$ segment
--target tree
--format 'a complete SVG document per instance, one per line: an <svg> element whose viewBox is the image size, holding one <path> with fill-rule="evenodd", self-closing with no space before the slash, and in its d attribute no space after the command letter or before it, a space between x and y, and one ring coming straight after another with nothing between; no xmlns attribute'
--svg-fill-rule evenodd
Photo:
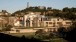
<svg viewBox="0 0 76 42"><path fill-rule="evenodd" d="M66 7L61 10L64 12L69 12L69 8L67 7Z"/></svg>
<svg viewBox="0 0 76 42"><path fill-rule="evenodd" d="M17 14L20 15L21 11L22 10L19 10L13 13L12 14L11 16L16 16Z"/></svg>
<svg viewBox="0 0 76 42"><path fill-rule="evenodd" d="M62 36L63 38L66 37L66 33L67 31L64 27L60 27L58 30L58 32L61 38Z"/></svg>
<svg viewBox="0 0 76 42"><path fill-rule="evenodd" d="M5 29L6 31L10 31L13 26L9 25L7 25Z"/></svg>
<svg viewBox="0 0 76 42"><path fill-rule="evenodd" d="M76 8L72 7L70 10L72 11L70 12L76 12Z"/></svg>
<svg viewBox="0 0 76 42"><path fill-rule="evenodd" d="M2 10L3 13L9 13L5 10Z"/></svg>
<svg viewBox="0 0 76 42"><path fill-rule="evenodd" d="M66 36L67 37L63 38L71 42L76 42L76 22L73 22L72 26L69 27L68 29L69 29L67 33L66 32Z"/></svg>
<svg viewBox="0 0 76 42"><path fill-rule="evenodd" d="M52 8L51 7L47 7L47 10L51 10Z"/></svg>
<svg viewBox="0 0 76 42"><path fill-rule="evenodd" d="M66 14L64 14L64 17L71 20L75 20L76 19L76 15L71 12L70 12Z"/></svg>

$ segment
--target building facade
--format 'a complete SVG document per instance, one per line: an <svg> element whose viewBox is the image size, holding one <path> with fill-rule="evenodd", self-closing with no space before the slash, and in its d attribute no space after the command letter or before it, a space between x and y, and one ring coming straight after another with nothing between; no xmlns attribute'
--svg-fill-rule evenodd
<svg viewBox="0 0 76 42"><path fill-rule="evenodd" d="M41 18L43 18L41 15L33 13L28 13L30 14L24 15L24 26L27 27L40 27L41 26L40 22L41 24Z"/></svg>
<svg viewBox="0 0 76 42"><path fill-rule="evenodd" d="M59 27L65 27L66 28L72 25L72 21L70 20L65 20L61 18L51 18L47 20L42 21L45 23L43 24L45 28L50 28L52 32L53 31L57 31Z"/></svg>
<svg viewBox="0 0 76 42"><path fill-rule="evenodd" d="M48 28L48 30L55 31L57 31L59 27L65 27L66 28L70 26L71 24L72 26L72 22L73 21L64 19L57 17L47 17L43 15L37 14L38 13L29 12L29 14L27 14L22 17L16 17L18 16L14 17L16 16L12 17L13 16L2 17L4 16L0 17L0 25L1 29L3 26L4 28L6 24L7 24L17 27L21 27L19 26L26 27L31 27L36 28L40 27L41 28L46 28L44 29ZM2 14L4 13L0 13L0 15Z"/></svg>

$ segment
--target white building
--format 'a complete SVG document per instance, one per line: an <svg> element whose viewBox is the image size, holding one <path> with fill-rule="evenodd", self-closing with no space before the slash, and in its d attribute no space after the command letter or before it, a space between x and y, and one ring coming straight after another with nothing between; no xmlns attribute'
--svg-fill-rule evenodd
<svg viewBox="0 0 76 42"><path fill-rule="evenodd" d="M14 26L23 26L24 21L23 23L23 17L15 17L14 22Z"/></svg>
<svg viewBox="0 0 76 42"><path fill-rule="evenodd" d="M38 14L32 13L28 13L30 14L24 15L24 26L27 27L40 27L41 18L45 17Z"/></svg>
<svg viewBox="0 0 76 42"><path fill-rule="evenodd" d="M39 9L44 9L46 7L44 6L38 6Z"/></svg>

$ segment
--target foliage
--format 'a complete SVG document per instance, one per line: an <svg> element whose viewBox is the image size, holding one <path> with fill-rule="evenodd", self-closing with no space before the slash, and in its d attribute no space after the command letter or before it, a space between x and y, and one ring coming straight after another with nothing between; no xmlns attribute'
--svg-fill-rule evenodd
<svg viewBox="0 0 76 42"><path fill-rule="evenodd" d="M61 10L64 12L69 12L67 13L72 12L76 12L76 8L73 7L71 8L66 7Z"/></svg>
<svg viewBox="0 0 76 42"><path fill-rule="evenodd" d="M62 38L53 38L55 39L51 39L50 42L68 42L68 41Z"/></svg>
<svg viewBox="0 0 76 42"><path fill-rule="evenodd" d="M49 39L49 34L44 31L44 30L41 29L35 32L35 38L43 40L45 39Z"/></svg>
<svg viewBox="0 0 76 42"><path fill-rule="evenodd" d="M34 6L36 7L31 7L21 10L15 11L17 12L12 13L12 16L16 16L16 15L20 16L24 16L25 15L29 13L27 12L41 12L41 15L43 15L45 11L45 17L46 16L48 16L59 17L72 20L76 20L76 8L72 7L72 8L65 7L61 10L57 9L53 9L50 7L46 7L48 8L44 7L43 9L38 8L40 7ZM51 9L53 13L46 13L50 11L51 11ZM23 13L23 14L22 15L22 13Z"/></svg>
<svg viewBox="0 0 76 42"><path fill-rule="evenodd" d="M66 34L67 30L63 27L61 27L58 29L59 37L64 37L62 38L66 37Z"/></svg>
<svg viewBox="0 0 76 42"><path fill-rule="evenodd" d="M6 31L10 31L12 27L11 25L7 25L5 29Z"/></svg>
<svg viewBox="0 0 76 42"><path fill-rule="evenodd" d="M67 40L69 40L67 41L74 42L72 41L76 42L75 38L76 40L76 33L75 35L76 31L76 21L74 21L72 25L67 29L69 29L67 33L66 32L66 37L63 38Z"/></svg>
<svg viewBox="0 0 76 42"><path fill-rule="evenodd" d="M62 10L59 10L59 9L52 9L51 7L48 7L46 8L45 6L43 9L40 9L39 7L35 6L35 7L30 7L22 10L19 10L13 13L12 13L12 16L15 16L17 13L19 16L23 16L23 14L21 13L28 14L28 12L41 12L42 16L45 11L45 16L54 16L54 17L61 17L61 18L66 18L66 19L75 20L76 19L76 16L75 13L76 13L76 8L73 7L72 8L65 7ZM47 13L47 12L52 10L53 13ZM47 14L46 13L47 13Z"/></svg>
<svg viewBox="0 0 76 42"><path fill-rule="evenodd" d="M53 31L49 32L51 31L46 32L42 30L38 30L35 35L35 38L43 40L46 39L58 38L59 36L57 32L51 32Z"/></svg>

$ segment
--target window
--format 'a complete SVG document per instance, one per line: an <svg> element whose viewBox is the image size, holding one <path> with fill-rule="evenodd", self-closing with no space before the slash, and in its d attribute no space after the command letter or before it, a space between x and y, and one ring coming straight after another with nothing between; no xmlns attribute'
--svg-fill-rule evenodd
<svg viewBox="0 0 76 42"><path fill-rule="evenodd" d="M41 22L43 20L41 17Z"/></svg>
<svg viewBox="0 0 76 42"><path fill-rule="evenodd" d="M48 22L46 22L46 27L48 27Z"/></svg>
<svg viewBox="0 0 76 42"><path fill-rule="evenodd" d="M59 19L56 20L59 21Z"/></svg>
<svg viewBox="0 0 76 42"><path fill-rule="evenodd" d="M57 24L61 24L61 22L57 22Z"/></svg>
<svg viewBox="0 0 76 42"><path fill-rule="evenodd" d="M71 22L66 22L66 24L71 24Z"/></svg>
<svg viewBox="0 0 76 42"><path fill-rule="evenodd" d="M49 22L49 24L52 24L52 22Z"/></svg>
<svg viewBox="0 0 76 42"><path fill-rule="evenodd" d="M45 23L48 24L48 22Z"/></svg>
<svg viewBox="0 0 76 42"><path fill-rule="evenodd" d="M20 32L20 30L16 30L16 32Z"/></svg>

